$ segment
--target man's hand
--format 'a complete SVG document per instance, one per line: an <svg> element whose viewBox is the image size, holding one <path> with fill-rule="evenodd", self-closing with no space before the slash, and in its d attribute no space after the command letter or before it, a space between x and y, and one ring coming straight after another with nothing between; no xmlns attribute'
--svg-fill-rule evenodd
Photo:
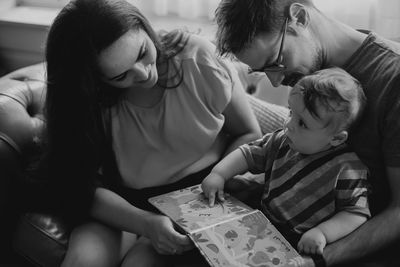
<svg viewBox="0 0 400 267"><path fill-rule="evenodd" d="M225 179L220 175L216 173L212 172L203 180L203 181L201 186L206 198L208 198L210 207L213 207L215 202L215 196L217 192L217 194L220 201L224 201L224 189Z"/></svg>
<svg viewBox="0 0 400 267"><path fill-rule="evenodd" d="M299 252L305 253L308 254L318 254L322 255L324 249L326 245L326 240L325 236L321 230L316 227L309 230L303 234L298 244L298 248Z"/></svg>
<svg viewBox="0 0 400 267"><path fill-rule="evenodd" d="M152 214L146 218L147 224L146 222L145 230L146 236L150 239L153 246L158 253L165 255L180 254L193 248L193 245L190 240L186 235L181 234L174 229L172 221L167 217L162 215Z"/></svg>

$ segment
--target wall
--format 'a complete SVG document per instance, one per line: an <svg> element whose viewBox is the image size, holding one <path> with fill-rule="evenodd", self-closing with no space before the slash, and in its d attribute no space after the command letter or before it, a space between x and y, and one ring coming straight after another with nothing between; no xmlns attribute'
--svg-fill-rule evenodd
<svg viewBox="0 0 400 267"><path fill-rule="evenodd" d="M54 9L33 8L23 7L16 7L14 8L10 8L0 11L0 66L3 72L7 72L24 66L43 61L44 59L44 54L45 42L51 21L52 21L58 12Z"/></svg>
<svg viewBox="0 0 400 267"><path fill-rule="evenodd" d="M20 25L0 23L0 36L4 36L0 40L0 61L3 72L8 72L24 66L39 62L44 60L44 43L47 33L47 29L43 27L38 27L30 25Z"/></svg>

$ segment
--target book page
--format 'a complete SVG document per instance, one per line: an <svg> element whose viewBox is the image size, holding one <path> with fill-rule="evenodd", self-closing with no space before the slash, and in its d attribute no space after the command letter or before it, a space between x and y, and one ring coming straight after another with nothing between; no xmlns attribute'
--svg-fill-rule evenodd
<svg viewBox="0 0 400 267"><path fill-rule="evenodd" d="M242 214L246 214L254 210L230 195L226 196L224 202L217 201L213 207L209 206L208 201L203 194L200 184L187 188L151 198L148 201L163 213L169 217L179 226L185 231L189 233L202 229L220 222L228 220Z"/></svg>
<svg viewBox="0 0 400 267"><path fill-rule="evenodd" d="M304 260L297 252L283 237L277 230L261 212L257 210L249 214L245 214L240 217L210 227L189 235L195 244L211 266L255 266L269 266L296 267L303 266Z"/></svg>

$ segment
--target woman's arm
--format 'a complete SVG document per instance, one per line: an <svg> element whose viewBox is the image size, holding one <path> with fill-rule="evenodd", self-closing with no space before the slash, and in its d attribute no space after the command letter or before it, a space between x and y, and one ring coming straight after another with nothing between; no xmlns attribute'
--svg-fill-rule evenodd
<svg viewBox="0 0 400 267"><path fill-rule="evenodd" d="M174 229L173 224L169 218L165 216L156 214L151 212L136 208L124 199L115 193L105 188L97 188L95 193L93 207L92 205L91 215L95 218L111 226L124 231L130 232L148 237L157 251L162 254L171 254L175 252L183 252L193 247L188 237L179 233Z"/></svg>
<svg viewBox="0 0 400 267"><path fill-rule="evenodd" d="M150 217L155 215L150 212L139 209L133 206L127 201L115 193L107 189L101 187L96 189L94 197L94 202L92 207L91 214L94 218L98 219L118 229L125 231L147 236L146 229L146 220Z"/></svg>
<svg viewBox="0 0 400 267"><path fill-rule="evenodd" d="M246 93L243 88L235 85L232 91L231 101L226 108L223 113L225 117L224 129L227 133L233 137L233 139L226 151L225 154L228 154L241 145L260 138L262 136L260 127L247 99Z"/></svg>

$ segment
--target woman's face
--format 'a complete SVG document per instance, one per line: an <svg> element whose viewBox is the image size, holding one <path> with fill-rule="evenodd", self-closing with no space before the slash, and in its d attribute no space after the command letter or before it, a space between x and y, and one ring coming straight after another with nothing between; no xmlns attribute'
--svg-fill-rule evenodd
<svg viewBox="0 0 400 267"><path fill-rule="evenodd" d="M157 51L153 42L145 31L140 29L138 30L131 30L123 35L108 47L101 51L98 57L98 62L102 77L102 80L106 83L114 87L123 89L128 88L137 88L146 89L154 87L158 79L158 74L156 66Z"/></svg>

